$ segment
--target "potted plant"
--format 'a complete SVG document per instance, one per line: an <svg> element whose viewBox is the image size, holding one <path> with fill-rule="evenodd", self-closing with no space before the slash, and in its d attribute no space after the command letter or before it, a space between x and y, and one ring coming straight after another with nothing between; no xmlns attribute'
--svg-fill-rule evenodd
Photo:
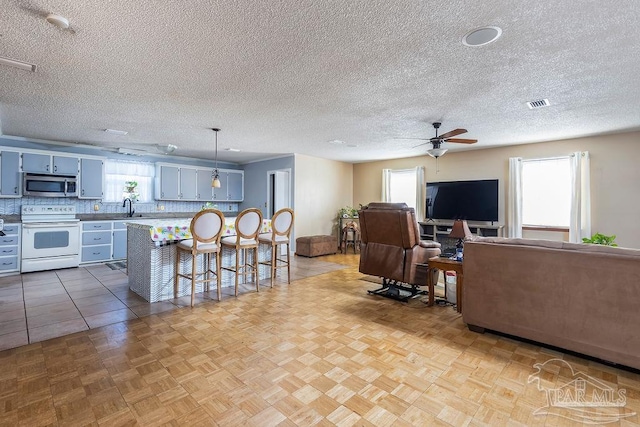
<svg viewBox="0 0 640 427"><path fill-rule="evenodd" d="M608 236L597 232L589 238L583 238L583 243L595 244L611 246L619 246L615 242L616 235Z"/></svg>
<svg viewBox="0 0 640 427"><path fill-rule="evenodd" d="M132 203L137 201L139 197L139 193L137 191L137 185L138 185L137 181L126 181L124 185L123 198L127 198L131 199Z"/></svg>

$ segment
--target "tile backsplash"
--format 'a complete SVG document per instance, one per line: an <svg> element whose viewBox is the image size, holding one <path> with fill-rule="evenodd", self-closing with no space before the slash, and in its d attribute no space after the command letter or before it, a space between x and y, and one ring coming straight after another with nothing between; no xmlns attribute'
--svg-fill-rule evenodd
<svg viewBox="0 0 640 427"><path fill-rule="evenodd" d="M73 198L59 198L37 197L25 196L21 198L4 198L0 199L0 215L20 215L22 205L75 205L78 214L86 214L123 213L127 212L128 207L123 207L121 202L101 202L98 200L88 200ZM136 213L171 212L195 212L200 211L205 202L168 201L157 201L150 203L142 203L138 202L133 205ZM239 204L231 202L222 202L217 204L218 209L227 212L237 212ZM98 210L93 210L97 204Z"/></svg>

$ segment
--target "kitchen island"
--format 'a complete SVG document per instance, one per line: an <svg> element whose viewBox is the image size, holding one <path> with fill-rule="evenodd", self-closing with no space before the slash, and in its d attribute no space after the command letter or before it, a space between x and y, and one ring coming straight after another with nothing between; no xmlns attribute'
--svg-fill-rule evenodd
<svg viewBox="0 0 640 427"><path fill-rule="evenodd" d="M155 302L174 298L174 283L176 250L175 245L178 241L192 238L189 228L191 217L181 219L166 219L138 220L127 224L127 269L129 288L134 292L149 302ZM223 266L232 266L235 262L234 251L223 247L221 255ZM191 282L182 278L179 282L177 297L191 294ZM225 218L225 226L222 237L235 235L235 218ZM234 286L234 278L233 273L223 271L221 277L223 287ZM182 256L180 262L180 271L190 271L191 267L190 257ZM270 248L262 244L259 249L259 260L267 260L270 254ZM272 232L270 220L263 220L262 233ZM265 266L259 266L260 277L268 277L269 271ZM204 283L197 283L196 288L196 294L205 291ZM197 264L198 272L203 270L203 257L198 257Z"/></svg>

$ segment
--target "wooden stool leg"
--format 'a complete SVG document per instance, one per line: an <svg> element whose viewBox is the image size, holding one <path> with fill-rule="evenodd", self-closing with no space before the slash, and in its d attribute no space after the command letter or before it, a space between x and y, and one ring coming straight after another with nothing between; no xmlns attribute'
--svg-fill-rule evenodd
<svg viewBox="0 0 640 427"><path fill-rule="evenodd" d="M180 251L177 247L176 250L175 266L174 271L174 298L177 298L178 289L179 273L179 263Z"/></svg>
<svg viewBox="0 0 640 427"><path fill-rule="evenodd" d="M276 274L277 252L277 251L279 247L276 245L272 245L271 250L271 255L270 276L270 284L273 289L273 287L274 279Z"/></svg>
<svg viewBox="0 0 640 427"><path fill-rule="evenodd" d="M217 293L218 301L221 301L221 252L219 251L215 253L216 261L216 273L217 289Z"/></svg>
<svg viewBox="0 0 640 427"><path fill-rule="evenodd" d="M289 244L287 241L286 246L286 250L287 268L287 281L289 285L290 283L290 251Z"/></svg>
<svg viewBox="0 0 640 427"><path fill-rule="evenodd" d="M197 255L194 253L192 253L192 261L191 282L191 307L195 306L194 305L195 299L195 291L196 273L196 269Z"/></svg>

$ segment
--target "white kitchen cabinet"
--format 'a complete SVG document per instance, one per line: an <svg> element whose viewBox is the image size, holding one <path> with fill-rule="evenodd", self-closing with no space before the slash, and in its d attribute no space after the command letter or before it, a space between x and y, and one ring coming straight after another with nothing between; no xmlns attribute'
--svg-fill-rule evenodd
<svg viewBox="0 0 640 427"><path fill-rule="evenodd" d="M103 160L97 159L82 158L80 161L80 175L79 179L80 183L78 197L80 199L99 199L103 198L104 190L104 164Z"/></svg>
<svg viewBox="0 0 640 427"><path fill-rule="evenodd" d="M19 259L20 255L20 224L4 224L4 230L5 236L0 237L0 275L8 273L18 272L20 267Z"/></svg>
<svg viewBox="0 0 640 427"><path fill-rule="evenodd" d="M0 197L21 197L21 178L19 160L20 153L11 151L2 151L0 154Z"/></svg>
<svg viewBox="0 0 640 427"><path fill-rule="evenodd" d="M23 172L77 176L79 161L78 157L61 156L33 153L22 153L22 168Z"/></svg>

